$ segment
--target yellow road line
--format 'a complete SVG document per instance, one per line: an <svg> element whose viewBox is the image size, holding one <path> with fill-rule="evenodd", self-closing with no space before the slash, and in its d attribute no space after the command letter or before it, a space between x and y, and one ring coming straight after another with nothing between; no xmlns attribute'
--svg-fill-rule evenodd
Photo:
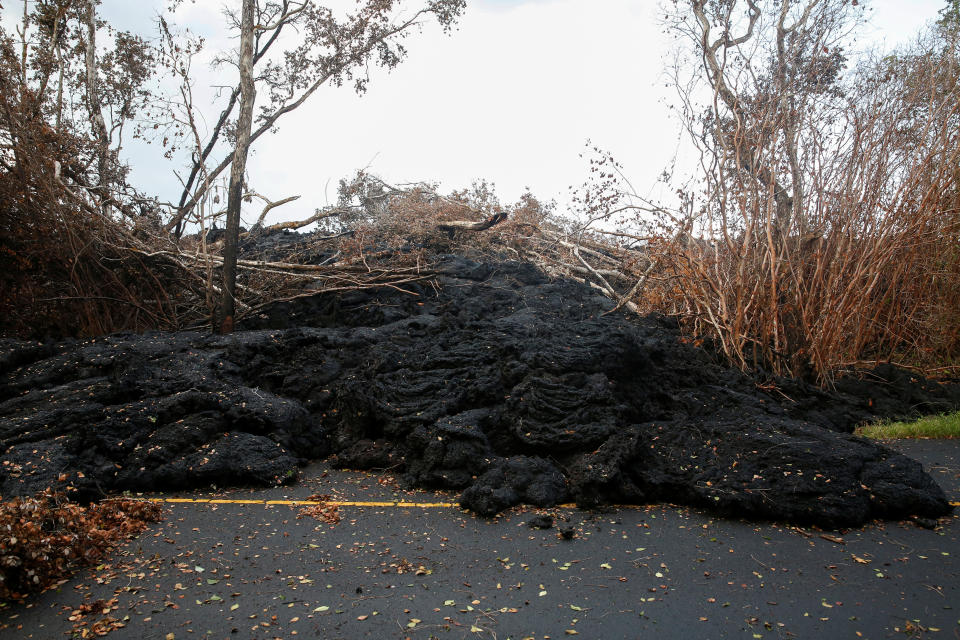
<svg viewBox="0 0 960 640"><path fill-rule="evenodd" d="M259 505L278 505L297 506L326 505L348 507L387 507L410 508L459 508L460 504L449 502L415 502L393 501L357 501L335 500L327 501L305 500L266 500L244 499L215 499L193 498L148 498L147 501L155 503L178 504L236 504ZM645 506L637 505L605 505L609 508L641 509ZM562 504L555 507L568 510L577 508L575 504ZM954 507L960 507L960 502L954 501L948 503Z"/></svg>
<svg viewBox="0 0 960 640"><path fill-rule="evenodd" d="M166 498L148 498L148 502L174 504L243 504L300 506L325 505L351 507L389 507L412 508L450 508L459 507L458 503L438 502L433 503L421 502L369 501L348 501L332 500L328 501L306 500L261 500L237 499Z"/></svg>

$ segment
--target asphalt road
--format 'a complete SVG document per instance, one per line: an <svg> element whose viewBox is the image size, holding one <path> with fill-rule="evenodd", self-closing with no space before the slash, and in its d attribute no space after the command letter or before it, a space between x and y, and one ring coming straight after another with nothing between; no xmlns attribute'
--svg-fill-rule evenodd
<svg viewBox="0 0 960 640"><path fill-rule="evenodd" d="M960 524L956 515L942 519L935 531L908 523L877 523L858 530L835 532L717 519L692 509L664 506L588 512L565 508L540 511L557 516L557 527L533 530L526 524L537 512L518 509L493 520L480 519L443 503L456 502L451 494L400 491L388 476L331 471L318 464L306 470L298 486L269 490L228 490L152 497L226 501L167 503L167 518L118 551L106 564L82 572L60 588L0 612L0 638L50 639L108 632L110 638L184 639L189 638L489 638L502 639L683 637L688 638L960 638ZM913 441L893 445L922 461L954 501L960 501L960 441ZM303 499L318 493L353 502L418 502L429 506L340 506L336 525L304 514L304 506L266 501ZM568 540L559 535L560 527L572 527L575 536Z"/></svg>

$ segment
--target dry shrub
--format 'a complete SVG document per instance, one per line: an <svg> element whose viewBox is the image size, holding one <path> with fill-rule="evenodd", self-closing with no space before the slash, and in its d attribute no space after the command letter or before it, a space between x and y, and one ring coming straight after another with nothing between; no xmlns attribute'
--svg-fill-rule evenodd
<svg viewBox="0 0 960 640"><path fill-rule="evenodd" d="M64 495L47 490L32 498L19 498L0 504L0 601L21 599L31 593L41 591L66 578L79 566L94 564L120 542L135 537L152 522L160 521L163 511L158 505L145 501L122 499L107 500L85 507L67 500Z"/></svg>
<svg viewBox="0 0 960 640"><path fill-rule="evenodd" d="M960 352L960 255L960 226L931 208L902 215L888 215L865 224L848 210L838 210L834 224L823 235L813 234L753 243L746 234L732 235L729 242L653 244L650 253L664 265L664 277L659 286L647 291L646 307L680 316L693 336L710 337L729 359L741 367L785 375L820 378L824 382L841 369L887 361L933 369L956 362Z"/></svg>
<svg viewBox="0 0 960 640"><path fill-rule="evenodd" d="M955 364L960 356L960 226L956 212L943 211L936 200L916 207L903 206L890 213L862 216L859 202L835 208L822 232L778 238L769 228L769 221L755 215L749 218L752 228L714 243L698 242L652 244L651 254L664 265L665 278L661 286L647 293L649 307L682 317L692 335L711 337L730 360L741 367L763 370L780 375L816 377L825 382L840 369L891 361L932 370Z"/></svg>
<svg viewBox="0 0 960 640"><path fill-rule="evenodd" d="M23 337L95 336L122 330L173 329L179 327L186 309L183 276L167 265L131 251L126 230L114 221L99 219L79 210L37 201L24 202L20 183L13 183L0 175L0 198L4 199L3 249L0 254L0 332Z"/></svg>
<svg viewBox="0 0 960 640"><path fill-rule="evenodd" d="M0 164L0 333L37 337L52 335L97 335L113 331L176 327L183 312L184 275L170 265L129 250L156 246L158 242L149 232L156 221L146 204L127 204L88 185L93 143L81 135L74 135L66 128L56 131L46 122L42 98L21 82L17 59L8 42L0 42L0 140L4 149Z"/></svg>
<svg viewBox="0 0 960 640"><path fill-rule="evenodd" d="M960 209L955 202L960 185L955 168L960 156L959 132L944 130L944 148L953 149L948 159L937 158L940 150L912 160L907 171L892 175L887 169L890 156L881 139L844 163L845 186L832 197L820 197L803 234L795 225L788 236L777 233L774 219L761 207L743 206L735 211L736 224L717 224L698 237L686 234L678 242L667 239L676 227L675 221L662 219L659 239L649 244L648 253L660 268L640 303L643 308L680 316L690 335L709 339L737 366L782 375L816 378L826 383L840 370L891 361L933 372L954 370L960 358ZM745 198L735 205L752 204Z"/></svg>
<svg viewBox="0 0 960 640"><path fill-rule="evenodd" d="M865 61L849 83L808 84L807 77L823 78L816 65L829 62L838 68L844 58L820 56L821 48L803 49L796 61L740 74L718 68L706 74L720 98L705 115L695 110L692 95L686 94L690 128L702 154L702 174L690 191L680 191L682 205L675 211L635 202L627 208L652 216L638 222L654 270L637 306L679 316L691 338L709 340L732 364L770 374L814 378L826 384L840 371L887 361L939 372L956 371L960 358L960 75L958 31L950 29L931 32L912 49ZM709 40L747 66L765 58L745 55L702 22L697 46ZM600 181L616 176L616 165L608 159L600 162ZM810 52L811 73L788 78ZM846 11L845 3L820 3L823 10ZM811 22L809 39L823 36ZM699 4L698 11L723 7Z"/></svg>

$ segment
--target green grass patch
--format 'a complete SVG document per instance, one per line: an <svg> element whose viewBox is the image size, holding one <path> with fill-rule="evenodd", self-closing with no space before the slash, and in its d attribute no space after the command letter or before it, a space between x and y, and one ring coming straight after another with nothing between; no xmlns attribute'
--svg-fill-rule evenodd
<svg viewBox="0 0 960 640"><path fill-rule="evenodd" d="M930 438L960 438L960 412L924 417L912 422L900 422L884 421L860 427L855 432L859 435L870 438L881 439Z"/></svg>

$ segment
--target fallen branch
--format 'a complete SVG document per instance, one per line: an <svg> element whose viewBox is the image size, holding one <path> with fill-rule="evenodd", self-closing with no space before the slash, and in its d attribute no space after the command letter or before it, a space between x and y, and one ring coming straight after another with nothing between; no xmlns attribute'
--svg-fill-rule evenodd
<svg viewBox="0 0 960 640"><path fill-rule="evenodd" d="M282 222L263 228L263 232L268 232L284 230L297 230L318 221L345 213L346 209L337 208L329 210L317 210L313 216L303 220ZM262 220L262 216L258 222L258 226Z"/></svg>
<svg viewBox="0 0 960 640"><path fill-rule="evenodd" d="M254 227L261 227L268 212L275 208L296 200L300 198L300 195L294 195L275 202L271 202L264 197L260 196L266 203Z"/></svg>
<svg viewBox="0 0 960 640"><path fill-rule="evenodd" d="M449 232L460 231L467 231L476 232L485 230L497 225L507 219L508 215L506 212L499 212L483 221L478 222L466 221L452 221L438 224L437 226L440 230L444 230Z"/></svg>
<svg viewBox="0 0 960 640"><path fill-rule="evenodd" d="M613 313L626 305L633 310L637 310L636 305L629 301L643 290L650 275L659 262L655 256L653 257L648 257L648 264L641 276L633 287L624 296L620 297L615 307L606 313ZM689 227L692 226L693 220L691 216L677 231L672 240L671 246L675 246L680 239L689 236Z"/></svg>

